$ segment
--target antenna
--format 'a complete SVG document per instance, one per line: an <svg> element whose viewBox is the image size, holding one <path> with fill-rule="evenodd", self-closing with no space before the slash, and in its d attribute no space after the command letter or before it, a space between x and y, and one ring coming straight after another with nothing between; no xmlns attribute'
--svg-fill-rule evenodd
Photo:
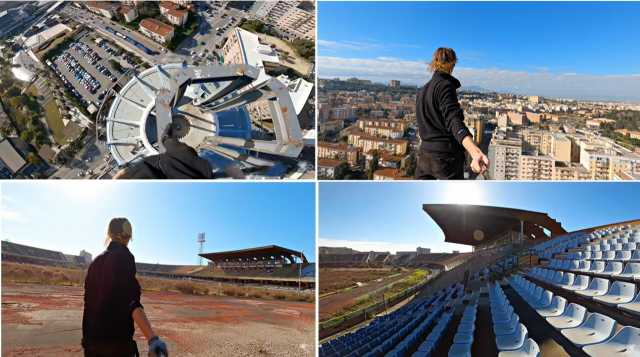
<svg viewBox="0 0 640 357"><path fill-rule="evenodd" d="M199 254L202 254L203 252L203 245L205 242L205 234L203 231L202 233L198 233L197 241L199 244ZM201 267L202 263L202 256L199 255L199 264Z"/></svg>

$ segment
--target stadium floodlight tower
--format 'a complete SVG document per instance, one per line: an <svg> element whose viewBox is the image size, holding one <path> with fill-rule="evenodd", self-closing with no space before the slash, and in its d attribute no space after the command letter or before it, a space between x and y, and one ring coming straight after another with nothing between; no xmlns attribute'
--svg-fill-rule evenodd
<svg viewBox="0 0 640 357"><path fill-rule="evenodd" d="M242 64L215 64L200 66L188 65L184 63L174 63L153 66L136 75L116 93L108 112L105 123L107 146L118 165L122 167L148 156L165 152L161 138L169 125L173 124L173 136L196 150L211 162L231 162L239 164L241 169L260 168L270 168L281 158L297 158L303 147L302 134L291 96L286 86L274 77L264 79L257 68ZM270 114L274 127L265 133L254 127L249 111L260 102L262 110Z"/></svg>
<svg viewBox="0 0 640 357"><path fill-rule="evenodd" d="M203 254L203 245L205 242L205 234L203 231L202 233L198 233L197 241L199 245L199 264L201 267L202 263L202 259L203 259L201 255Z"/></svg>

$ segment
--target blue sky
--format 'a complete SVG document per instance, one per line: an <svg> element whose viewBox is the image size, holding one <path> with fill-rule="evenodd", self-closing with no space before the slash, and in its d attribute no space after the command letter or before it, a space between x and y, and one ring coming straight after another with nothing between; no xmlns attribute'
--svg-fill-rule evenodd
<svg viewBox="0 0 640 357"><path fill-rule="evenodd" d="M205 252L237 249L274 244L303 251L309 260L315 261L315 185L310 183L179 183L62 181L54 182L29 183L13 182L0 184L2 202L0 236L13 242L76 254L83 248L95 256L104 250L104 239L108 222L112 217L127 216L133 225L133 240L129 246L138 262L173 264L198 264L196 239L199 232L206 232Z"/></svg>
<svg viewBox="0 0 640 357"><path fill-rule="evenodd" d="M610 223L640 218L640 183L522 183L458 181L454 182L415 183L409 182L383 183L320 183L320 209L319 246L346 246L365 251L372 250L382 251L413 250L418 246L429 248L433 251L444 252L455 250L470 251L468 247L463 245L444 243L444 236L440 229L422 209L424 203L463 203L507 207L546 212L551 217L561 222L564 228L569 231Z"/></svg>
<svg viewBox="0 0 640 357"><path fill-rule="evenodd" d="M427 79L426 64L435 48L442 46L455 48L460 60L454 74L460 77L466 86L477 85L499 90L510 90L542 95L591 99L613 99L640 101L640 26L640 3L567 3L545 2L496 3L478 2L473 3L425 2L318 2L318 17L319 75L324 78L356 76L382 82L392 78L415 84L423 83Z"/></svg>

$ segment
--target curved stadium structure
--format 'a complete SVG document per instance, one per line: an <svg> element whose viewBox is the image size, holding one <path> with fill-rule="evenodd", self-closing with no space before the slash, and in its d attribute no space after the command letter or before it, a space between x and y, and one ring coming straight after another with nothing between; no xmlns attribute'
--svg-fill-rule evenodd
<svg viewBox="0 0 640 357"><path fill-rule="evenodd" d="M291 96L286 86L277 79L262 74L257 68L242 64L197 66L176 63L152 66L136 75L116 93L104 120L108 148L119 166L126 166L144 157L158 154L164 151L160 138L171 123L174 128L174 134L179 140L195 149L220 172L229 164L236 164L243 170L248 170L269 176L282 171L278 166L288 158L296 158L303 148L302 133ZM261 112L260 120L251 117L255 112ZM264 123L265 114L271 119Z"/></svg>
<svg viewBox="0 0 640 357"><path fill-rule="evenodd" d="M320 356L532 356L638 356L640 352L640 248L640 220L613 223L572 232L564 232L559 223L544 213L480 206L462 208L457 205L425 205L425 209L448 235L446 241L463 241L475 247L470 260L450 271L442 273L404 305L390 312L377 314L372 320L357 325L348 332L334 335L321 342ZM444 219L443 212L465 209L464 223ZM489 228L491 222L498 222L479 242L473 232L477 229ZM549 229L551 235L542 234L538 228Z"/></svg>

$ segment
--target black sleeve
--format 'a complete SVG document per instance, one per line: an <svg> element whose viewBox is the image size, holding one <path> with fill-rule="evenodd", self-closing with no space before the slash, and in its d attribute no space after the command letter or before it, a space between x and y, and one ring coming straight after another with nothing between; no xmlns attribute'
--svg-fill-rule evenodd
<svg viewBox="0 0 640 357"><path fill-rule="evenodd" d="M140 303L141 289L136 277L136 270L134 257L130 255L123 257L123 261L121 275L122 279L118 279L121 281L120 289L122 294L126 300L129 315L130 317L132 313L137 307L143 308L142 304Z"/></svg>
<svg viewBox="0 0 640 357"><path fill-rule="evenodd" d="M447 83L442 86L439 91L438 96L440 106L440 110L443 116L447 130L453 135L460 144L462 144L463 139L468 136L472 135L464 123L464 114L458 100L455 88L451 84Z"/></svg>

